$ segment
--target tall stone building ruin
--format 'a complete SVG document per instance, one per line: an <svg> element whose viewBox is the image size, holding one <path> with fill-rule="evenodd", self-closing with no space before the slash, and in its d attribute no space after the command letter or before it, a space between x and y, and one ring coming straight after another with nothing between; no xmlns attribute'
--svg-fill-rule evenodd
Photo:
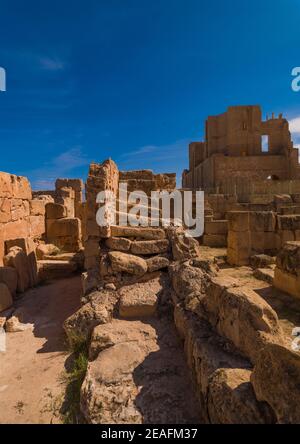
<svg viewBox="0 0 300 444"><path fill-rule="evenodd" d="M277 117L273 116L263 122L261 108L258 106L230 106L225 113L215 116L209 116L206 121L205 128L205 142L192 142L189 146L189 169L183 172L183 187L187 188L202 189L207 192L214 193L228 193L228 189L234 190L241 182L270 179L283 181L300 178L300 169L298 161L298 149L294 148L289 129L288 121L281 114Z"/></svg>

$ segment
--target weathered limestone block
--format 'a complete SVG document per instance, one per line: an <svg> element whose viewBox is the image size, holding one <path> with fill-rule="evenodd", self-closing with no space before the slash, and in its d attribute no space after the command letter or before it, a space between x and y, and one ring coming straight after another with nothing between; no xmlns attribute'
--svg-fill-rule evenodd
<svg viewBox="0 0 300 444"><path fill-rule="evenodd" d="M294 206L282 207L279 210L279 211L281 215L287 215L296 214L300 214L300 206L298 205L292 205Z"/></svg>
<svg viewBox="0 0 300 444"><path fill-rule="evenodd" d="M251 231L229 231L227 241L228 245L227 258L229 264L236 265L245 265L249 263L249 259L251 254Z"/></svg>
<svg viewBox="0 0 300 444"><path fill-rule="evenodd" d="M165 236L165 232L163 229L157 228L132 227L112 226L111 226L111 235L114 237L126 237L141 238L149 240L163 239L167 236Z"/></svg>
<svg viewBox="0 0 300 444"><path fill-rule="evenodd" d="M296 424L300 422L300 410L299 406L300 396L300 353L292 351L278 344L268 344L260 353L257 360L252 374L251 379L257 399L267 402L275 412L278 422L282 424Z"/></svg>
<svg viewBox="0 0 300 444"><path fill-rule="evenodd" d="M63 260L54 260L42 260L38 261L38 274L40 281L44 281L63 278L70 276L76 272L78 268L77 263Z"/></svg>
<svg viewBox="0 0 300 444"><path fill-rule="evenodd" d="M96 216L92 219L88 219L86 223L86 231L89 237L91 236L94 237L103 237L105 238L110 237L111 234L110 227L101 227L97 224L96 220ZM105 234L104 230L108 231Z"/></svg>
<svg viewBox="0 0 300 444"><path fill-rule="evenodd" d="M40 215L36 215L38 216L29 216L29 235L33 238L38 238L42 237L45 233L46 232L45 217Z"/></svg>
<svg viewBox="0 0 300 444"><path fill-rule="evenodd" d="M296 242L287 242L283 247L278 254L276 259L276 263L277 267L284 271L295 275L300 276L300 242L294 241Z"/></svg>
<svg viewBox="0 0 300 444"><path fill-rule="evenodd" d="M12 197L12 188L11 175L8 173L0 172L0 197L3 198L7 197L10 198Z"/></svg>
<svg viewBox="0 0 300 444"><path fill-rule="evenodd" d="M131 243L131 247L130 249L131 253L139 255L147 255L163 253L167 252L169 247L169 242L166 238L161 240L152 240L138 241L134 241Z"/></svg>
<svg viewBox="0 0 300 444"><path fill-rule="evenodd" d="M37 257L38 260L42 260L45 256L55 256L61 251L55 245L51 244L39 244L36 249L36 253Z"/></svg>
<svg viewBox="0 0 300 444"><path fill-rule="evenodd" d="M33 216L45 216L45 201L40 199L34 199L30 201L30 214Z"/></svg>
<svg viewBox="0 0 300 444"><path fill-rule="evenodd" d="M249 214L249 227L250 231L259 232L271 232L275 231L276 224L276 220L275 213L271 212L256 211L254 212L251 211Z"/></svg>
<svg viewBox="0 0 300 444"><path fill-rule="evenodd" d="M30 287L35 286L38 282L37 269L36 246L34 242L31 238L16 238L18 239L13 239L5 241L6 249L9 252L12 247L18 247L22 249L25 253L27 257L28 265L28 270L30 281Z"/></svg>
<svg viewBox="0 0 300 444"><path fill-rule="evenodd" d="M283 343L283 337L281 329L279 325L277 315L270 305L253 290L236 286L236 280L229 278L212 278L207 292L200 302L200 306L202 309L202 316L206 318L217 332L228 339L246 356L254 363L255 363L263 346L269 342L274 342Z"/></svg>
<svg viewBox="0 0 300 444"><path fill-rule="evenodd" d="M176 173L166 173L164 174L157 174L153 177L155 177L155 189L158 190L172 190L176 188Z"/></svg>
<svg viewBox="0 0 300 444"><path fill-rule="evenodd" d="M60 189L68 187L73 189L75 191L79 192L83 190L84 188L83 181L80 179L72 179L58 178L55 183L55 187L57 190Z"/></svg>
<svg viewBox="0 0 300 444"><path fill-rule="evenodd" d="M0 229L0 266L4 265L3 264L3 258L5 254L5 245L4 241L3 232L2 233Z"/></svg>
<svg viewBox="0 0 300 444"><path fill-rule="evenodd" d="M54 220L57 219L61 219L67 217L67 210L65 206L60 204L54 203L47 203L45 208L46 214L46 219Z"/></svg>
<svg viewBox="0 0 300 444"><path fill-rule="evenodd" d="M177 295L180 300L185 300L191 295L195 295L195 297L200 297L206 292L209 281L207 274L200 268L194 267L186 263L182 264L174 264L170 265L169 270L170 276L172 281L172 285Z"/></svg>
<svg viewBox="0 0 300 444"><path fill-rule="evenodd" d="M84 305L75 313L68 318L64 323L64 329L71 343L79 337L89 338L94 327L101 324L105 324L111 321L113 311L119 299L118 292L106 290L96 291L88 295L88 302Z"/></svg>
<svg viewBox="0 0 300 444"><path fill-rule="evenodd" d="M146 260L149 273L160 270L169 266L169 262L170 263L168 258L163 256L154 256Z"/></svg>
<svg viewBox="0 0 300 444"><path fill-rule="evenodd" d="M134 328L128 328L126 324L129 321L114 319L112 323L98 325L94 329L91 338L89 350L89 359L92 360L96 359L100 352L117 344L127 342L132 342L134 341L138 343L141 339L141 333L148 338L152 338L154 333L150 325L144 322L143 320L134 322Z"/></svg>
<svg viewBox="0 0 300 444"><path fill-rule="evenodd" d="M19 247L12 247L9 252L4 258L4 264L7 266L13 267L16 269L18 277L17 291L21 293L25 291L29 288L31 284L31 280L30 265L26 253Z"/></svg>
<svg viewBox="0 0 300 444"><path fill-rule="evenodd" d="M11 306L13 302L12 296L7 285L4 283L0 282L0 312L4 311L5 310Z"/></svg>
<svg viewBox="0 0 300 444"><path fill-rule="evenodd" d="M278 267L275 268L274 276L273 285L280 290L289 294L297 298L300 298L300 276L293 274L283 270Z"/></svg>
<svg viewBox="0 0 300 444"><path fill-rule="evenodd" d="M249 198L249 202L252 204L263 205L267 205L273 203L273 196L269 194L250 194Z"/></svg>
<svg viewBox="0 0 300 444"><path fill-rule="evenodd" d="M135 400L139 390L133 380L134 371L146 356L146 352L134 342L124 342L115 345L101 352L95 361L89 363L86 376L81 389L81 410L88 422L96 424L129 424L142 423L142 415L136 405Z"/></svg>
<svg viewBox="0 0 300 444"><path fill-rule="evenodd" d="M278 228L280 230L287 230L291 231L298 230L300 229L300 215L285 215L283 216L279 215L277 216Z"/></svg>
<svg viewBox="0 0 300 444"><path fill-rule="evenodd" d="M288 230L278 230L277 234L279 238L278 245L279 248L283 247L286 242L295 241L296 239L296 238L295 234L297 230L296 231Z"/></svg>
<svg viewBox="0 0 300 444"><path fill-rule="evenodd" d="M144 170L137 170L123 171L119 171L119 180L122 181L126 181L130 179L143 180L152 180L153 178L153 172L150 170L142 169Z"/></svg>
<svg viewBox="0 0 300 444"><path fill-rule="evenodd" d="M78 251L81 247L81 221L77 218L62 218L54 221L47 230L47 238L48 242L53 243L61 249L65 251Z"/></svg>
<svg viewBox="0 0 300 444"><path fill-rule="evenodd" d="M203 245L215 248L222 247L226 247L227 245L227 235L221 234L205 234L203 237Z"/></svg>
<svg viewBox="0 0 300 444"><path fill-rule="evenodd" d="M0 223L6 223L11 221L11 200L8 198L0 198Z"/></svg>
<svg viewBox="0 0 300 444"><path fill-rule="evenodd" d="M246 265L249 263L249 259L250 251L245 250L241 251L240 252L238 248L233 249L228 247L227 252L227 262L231 265L240 265L238 266Z"/></svg>
<svg viewBox="0 0 300 444"><path fill-rule="evenodd" d="M129 239L120 237L110 237L105 241L106 246L112 250L121 251L129 251L131 246L131 242Z"/></svg>
<svg viewBox="0 0 300 444"><path fill-rule="evenodd" d="M272 269L268 268L259 268L255 269L253 274L257 279L262 280L270 284L271 285L273 285L274 279L274 272Z"/></svg>
<svg viewBox="0 0 300 444"><path fill-rule="evenodd" d="M270 411L264 404L257 402L254 392L249 385L249 373L251 366L247 360L241 357L227 340L217 335L206 321L175 305L174 318L177 329L184 342L184 348L188 364L193 374L202 411L208 412L206 422L231 423L249 423L251 420L256 423L263 424L272 422ZM248 377L248 382L243 378L244 386L236 386L243 370ZM231 372L234 376L230 382L226 372ZM240 388L239 393L235 389Z"/></svg>
<svg viewBox="0 0 300 444"><path fill-rule="evenodd" d="M210 221L206 221L205 224L205 234L218 235L226 235L228 231L228 221L226 220L212 220Z"/></svg>
<svg viewBox="0 0 300 444"><path fill-rule="evenodd" d="M275 258L267 255L265 254L260 254L258 255L254 255L250 257L250 264L253 268L257 269L258 268L265 268L271 265L275 264Z"/></svg>
<svg viewBox="0 0 300 444"><path fill-rule="evenodd" d="M182 261L198 257L200 254L200 249L199 244L196 239L193 238L186 235L185 231L181 228L168 228L168 237L170 241L174 260L178 261Z"/></svg>
<svg viewBox="0 0 300 444"><path fill-rule="evenodd" d="M236 232L245 232L249 231L250 221L250 219L249 212L237 211L231 211L227 213L228 223L228 230Z"/></svg>
<svg viewBox="0 0 300 444"><path fill-rule="evenodd" d="M18 219L23 219L29 216L30 212L29 202L21 199L17 199L13 198L12 200L11 198L11 218L13 222L20 220Z"/></svg>
<svg viewBox="0 0 300 444"><path fill-rule="evenodd" d="M277 234L274 232L252 231L250 234L250 242L251 248L253 252L262 253L269 250L276 252L278 244L277 239Z"/></svg>
<svg viewBox="0 0 300 444"><path fill-rule="evenodd" d="M8 223L3 226L3 237L6 241L6 239L25 238L29 236L30 229L28 220L26 219L19 219L21 220L13 221Z"/></svg>
<svg viewBox="0 0 300 444"><path fill-rule="evenodd" d="M84 246L84 252L86 257L97 256L99 255L100 251L99 239L90 237L85 243Z"/></svg>
<svg viewBox="0 0 300 444"><path fill-rule="evenodd" d="M147 271L147 264L145 260L139 257L132 255L120 252L108 252L108 256L111 263L112 270L115 272L124 272L135 275L144 275Z"/></svg>
<svg viewBox="0 0 300 444"><path fill-rule="evenodd" d="M12 267L0 267L0 283L2 283L6 284L12 296L15 296L16 294L18 279L18 277L16 269Z"/></svg>
<svg viewBox="0 0 300 444"><path fill-rule="evenodd" d="M11 175L10 174L11 180L12 192L12 196L17 199L30 200L32 200L32 192L31 187L29 181L26 177Z"/></svg>
<svg viewBox="0 0 300 444"><path fill-rule="evenodd" d="M218 369L212 376L209 383L208 400L208 411L211 424L265 424L266 422L273 423L274 419L267 405L257 401L250 380L251 370L245 369Z"/></svg>
<svg viewBox="0 0 300 444"><path fill-rule="evenodd" d="M147 282L139 283L122 287L119 291L120 298L119 313L122 318L131 318L150 317L155 315L157 309L158 301L163 291L163 287L159 277L148 281Z"/></svg>

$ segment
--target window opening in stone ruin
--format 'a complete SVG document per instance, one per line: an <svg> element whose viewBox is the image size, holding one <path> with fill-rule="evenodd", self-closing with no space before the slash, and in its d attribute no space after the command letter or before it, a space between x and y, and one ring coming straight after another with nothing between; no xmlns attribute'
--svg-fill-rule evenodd
<svg viewBox="0 0 300 444"><path fill-rule="evenodd" d="M266 154L269 150L269 136L267 135L263 135L262 138L262 152L266 152Z"/></svg>

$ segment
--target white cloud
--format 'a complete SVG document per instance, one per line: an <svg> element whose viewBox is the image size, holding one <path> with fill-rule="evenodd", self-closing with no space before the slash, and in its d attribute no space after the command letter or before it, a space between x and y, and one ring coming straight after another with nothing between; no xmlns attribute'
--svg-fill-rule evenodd
<svg viewBox="0 0 300 444"><path fill-rule="evenodd" d="M289 128L291 133L292 139L294 143L294 147L300 149L300 115L299 117L295 117L291 119L289 119ZM300 161L300 156L299 159Z"/></svg>
<svg viewBox="0 0 300 444"><path fill-rule="evenodd" d="M297 118L294 118L289 121L289 125L290 131L292 134L299 134L300 136L300 117L295 117Z"/></svg>
<svg viewBox="0 0 300 444"><path fill-rule="evenodd" d="M24 175L29 177L29 179L31 182L33 189L37 190L46 189L54 189L55 180L58 178L62 178L71 175L72 171L76 168L87 165L89 164L89 160L85 157L82 151L81 147L74 147L60 154L56 157L52 159L40 168L39 168L25 172Z"/></svg>

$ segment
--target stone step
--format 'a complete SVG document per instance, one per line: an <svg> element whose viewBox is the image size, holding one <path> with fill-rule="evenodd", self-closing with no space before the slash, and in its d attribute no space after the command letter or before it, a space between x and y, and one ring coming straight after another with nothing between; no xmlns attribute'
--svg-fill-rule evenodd
<svg viewBox="0 0 300 444"><path fill-rule="evenodd" d="M253 274L257 279L262 280L272 285L273 285L274 275L274 269L268 268L259 268L255 270Z"/></svg>
<svg viewBox="0 0 300 444"><path fill-rule="evenodd" d="M41 281L51 280L63 278L70 276L75 273L78 269L78 265L73 261L59 260L39 260L38 263L38 276Z"/></svg>
<svg viewBox="0 0 300 444"><path fill-rule="evenodd" d="M151 215L147 217L138 215L136 218L139 222L145 226L151 226L155 223L157 226L161 227L165 225L168 225L169 221L162 218L161 217L157 218L156 217L152 218L151 219ZM116 218L119 223L121 217L124 221L127 220L128 222L130 215L127 213L116 211ZM170 218L171 223L173 219L170 216Z"/></svg>
<svg viewBox="0 0 300 444"><path fill-rule="evenodd" d="M148 227L138 227L118 226L111 226L111 237L125 237L139 238L148 240L165 239L166 235L164 229L160 228Z"/></svg>
<svg viewBox="0 0 300 444"><path fill-rule="evenodd" d="M155 316L160 295L163 291L163 287L160 281L160 277L147 282L130 285L124 287L119 290L120 297L119 314L121 318L141 318Z"/></svg>
<svg viewBox="0 0 300 444"><path fill-rule="evenodd" d="M163 239L159 240L153 240L137 241L133 241L131 244L130 252L136 255L151 255L161 253L165 253L168 251L169 245L169 241L166 239Z"/></svg>
<svg viewBox="0 0 300 444"><path fill-rule="evenodd" d="M78 264L78 266L83 266L84 260L84 256L83 252L76 252L72 253L63 253L55 255L45 255L43 259L43 260L50 261L64 261Z"/></svg>
<svg viewBox="0 0 300 444"><path fill-rule="evenodd" d="M105 244L110 250L131 253L135 255L150 255L162 253L167 253L169 246L169 242L167 239L149 240L137 240L133 241L123 237L109 237L105 242Z"/></svg>
<svg viewBox="0 0 300 444"><path fill-rule="evenodd" d="M140 210L145 210L147 211L149 216L151 215L151 211L150 200L148 206L142 205L141 205L138 207L142 209ZM127 204L127 209L128 211L135 207L136 207L137 204L135 203L128 203L127 201L126 206ZM123 204L124 206L124 202L123 202L119 200L116 203L117 210L119 211L120 205ZM162 211L160 207L159 209L155 210L158 212L159 216L162 216Z"/></svg>

